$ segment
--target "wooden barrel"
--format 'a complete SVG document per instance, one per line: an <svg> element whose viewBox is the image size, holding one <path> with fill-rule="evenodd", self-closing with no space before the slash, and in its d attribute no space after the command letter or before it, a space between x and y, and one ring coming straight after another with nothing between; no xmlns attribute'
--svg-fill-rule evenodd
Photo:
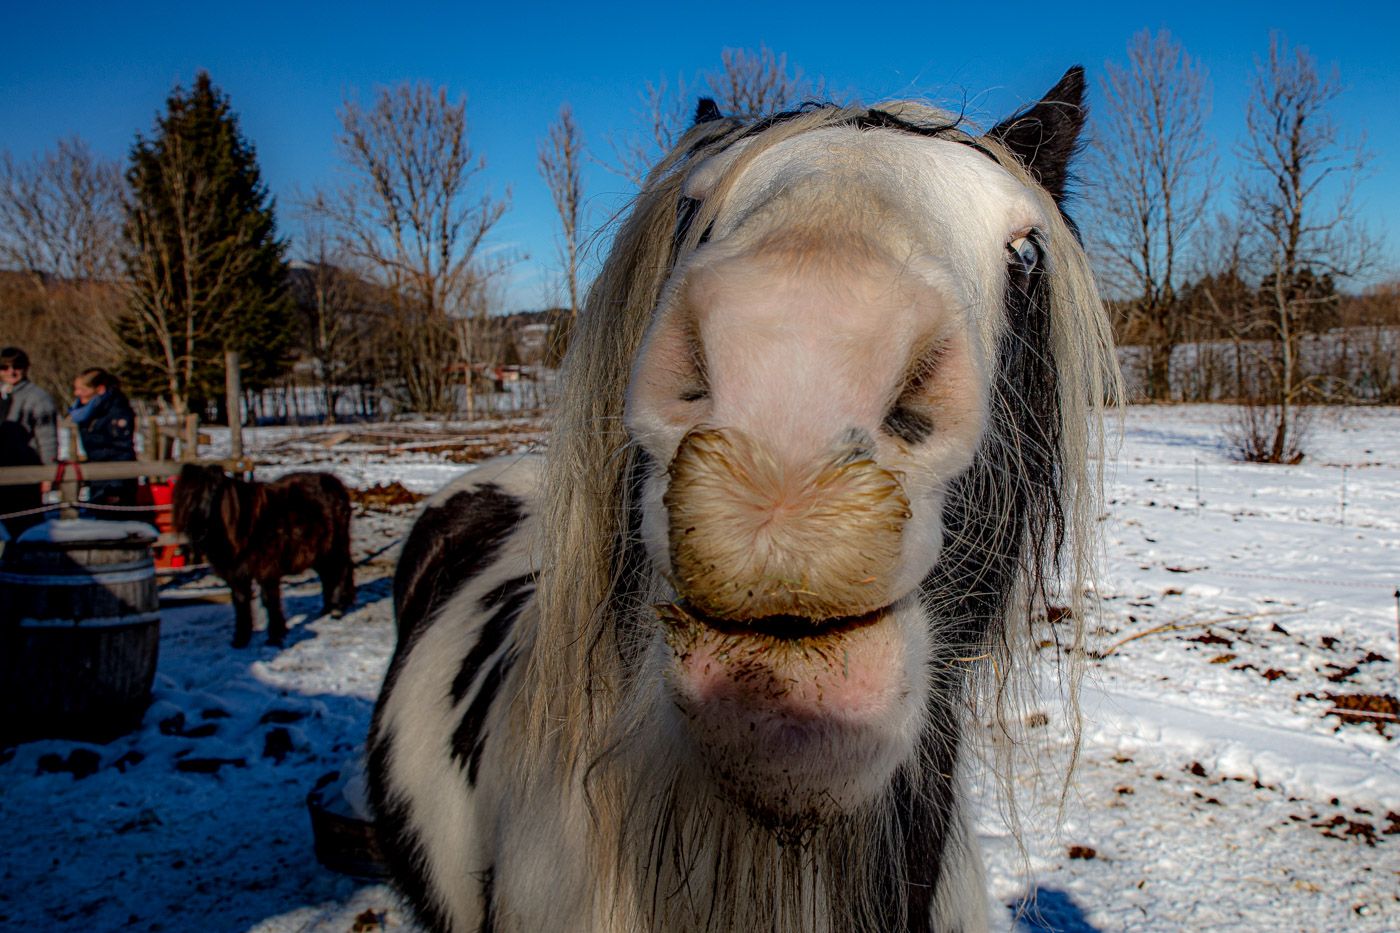
<svg viewBox="0 0 1400 933"><path fill-rule="evenodd" d="M144 533L137 524L90 521L47 522L7 544L0 565L0 691L3 702L0 737L7 743L46 737L106 741L137 726L149 702L159 645L159 616L154 566L150 548L155 532ZM119 525L129 532L121 538L112 537Z"/></svg>

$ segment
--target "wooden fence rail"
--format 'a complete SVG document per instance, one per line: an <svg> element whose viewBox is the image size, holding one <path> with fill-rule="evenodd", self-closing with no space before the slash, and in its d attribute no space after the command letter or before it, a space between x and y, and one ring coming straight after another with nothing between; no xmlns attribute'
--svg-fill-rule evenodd
<svg viewBox="0 0 1400 933"><path fill-rule="evenodd" d="M117 462L76 462L66 461L56 464L0 467L0 486L56 482L63 503L77 503L80 482L92 480L111 480L140 478L163 479L178 475L187 462L170 460ZM217 464L232 473L250 473L254 468L254 461L245 458L201 462ZM62 518L77 518L76 507L69 505L62 510Z"/></svg>

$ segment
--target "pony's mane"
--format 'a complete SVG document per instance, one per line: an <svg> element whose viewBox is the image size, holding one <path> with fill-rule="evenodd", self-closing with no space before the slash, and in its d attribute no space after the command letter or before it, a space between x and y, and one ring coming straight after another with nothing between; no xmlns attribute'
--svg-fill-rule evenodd
<svg viewBox="0 0 1400 933"><path fill-rule="evenodd" d="M548 458L540 540L539 624L531 641L519 646L528 665L518 714L527 774L569 776L597 756L616 708L626 646L619 642L616 615L638 607L614 604L631 526L631 474L640 452L630 444L623 423L625 396L633 364L673 267L699 245L739 175L768 148L793 137L828 126L892 127L973 146L984 152L1037 196L1051 221L1043 232L1060 425L1057 487L1050 492L1064 520L1066 549L1031 541L1021 585L1011 604L1027 625L998 625L985 648L979 693L1001 734L1017 736L1021 705L1018 687L1029 659L1031 596L1051 586L1069 606L1073 633L1061 647L1066 699L1075 708L1084 651L1084 598L1097 515L1101 465L1103 407L1118 397L1118 372L1093 275L1077 237L1048 192L1041 188L1015 155L992 138L965 133L957 117L917 102L899 101L874 108L823 106L761 120L717 119L695 125L649 174L588 296L565 361ZM677 217L689 168L742 139L750 139L692 217Z"/></svg>

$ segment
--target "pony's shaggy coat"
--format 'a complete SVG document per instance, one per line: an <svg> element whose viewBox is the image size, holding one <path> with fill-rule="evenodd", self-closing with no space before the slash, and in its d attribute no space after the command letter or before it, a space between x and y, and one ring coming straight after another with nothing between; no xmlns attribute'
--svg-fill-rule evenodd
<svg viewBox="0 0 1400 933"><path fill-rule="evenodd" d="M370 731L371 790L382 838L401 889L430 929L462 931L976 931L988 925L979 855L961 788L974 716L1013 732L1034 603L1057 590L1074 625L1064 650L1072 703L1081 648L1083 586L1097 487L1087 456L1100 406L1117 391L1107 327L1082 248L1058 205L1082 120L1083 74L1076 68L1041 103L979 137L962 132L947 115L910 102L873 109L822 107L755 121L717 118L712 107L650 175L597 280L571 344L548 459L497 460L467 475L429 503L405 547L394 589L401 636Z"/></svg>
<svg viewBox="0 0 1400 933"><path fill-rule="evenodd" d="M323 613L341 614L354 603L355 592L350 545L351 503L345 487L334 475L309 472L293 473L268 483L243 481L227 475L219 466L186 464L175 483L171 523L209 563L212 569L229 584L236 622L233 646L246 647L252 634L252 584L257 582L268 619L267 642L280 646L287 632L280 595L280 577L314 568L322 581Z"/></svg>

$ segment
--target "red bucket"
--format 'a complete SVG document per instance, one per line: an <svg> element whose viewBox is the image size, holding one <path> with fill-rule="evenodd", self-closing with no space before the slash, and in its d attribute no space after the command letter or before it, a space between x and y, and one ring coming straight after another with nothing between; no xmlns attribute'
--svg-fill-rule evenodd
<svg viewBox="0 0 1400 933"><path fill-rule="evenodd" d="M170 506L172 501L174 479L167 482L147 483L137 487L137 504L142 505L153 506L154 523L158 531L164 534L174 531ZM185 557L175 545L152 547L157 568L178 568L185 566Z"/></svg>

